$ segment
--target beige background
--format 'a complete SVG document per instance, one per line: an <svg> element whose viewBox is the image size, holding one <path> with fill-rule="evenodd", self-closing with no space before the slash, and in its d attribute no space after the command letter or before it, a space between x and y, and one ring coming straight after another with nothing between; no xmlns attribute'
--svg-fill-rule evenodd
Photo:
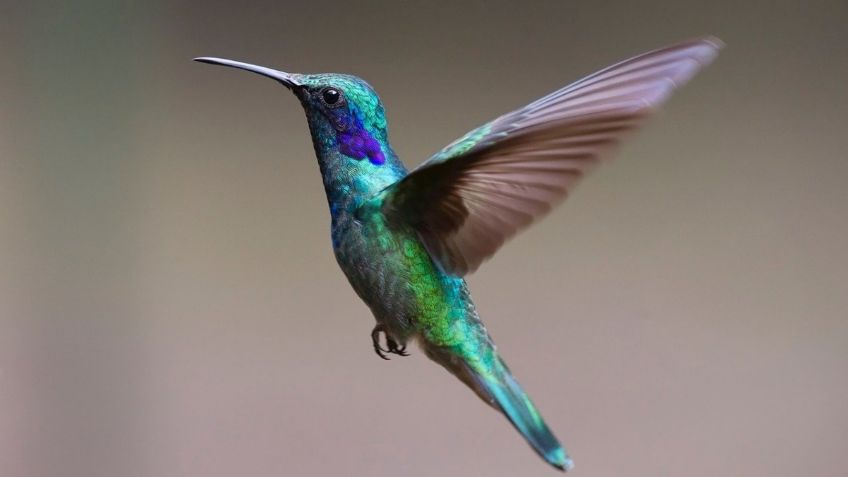
<svg viewBox="0 0 848 477"><path fill-rule="evenodd" d="M295 99L270 80L190 62L196 55L219 55L297 71L340 71L362 75L384 95L395 149L412 166L472 127L615 61L685 38L712 32L729 44L716 63L672 99L665 111L549 218L515 240L470 279L476 301L504 355L575 459L579 476L845 476L848 445L848 93L848 4L843 1L665 1L473 2L447 7L413 3L233 2L3 2L0 17L0 474L7 476L107 477L553 475L503 419L420 353L385 363L373 354L368 336L374 321L346 283L331 256L326 205L302 113Z"/></svg>

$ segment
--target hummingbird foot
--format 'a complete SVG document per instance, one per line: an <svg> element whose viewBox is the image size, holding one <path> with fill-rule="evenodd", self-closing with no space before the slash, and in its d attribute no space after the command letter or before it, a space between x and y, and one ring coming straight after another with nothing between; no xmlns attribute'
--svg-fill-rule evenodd
<svg viewBox="0 0 848 477"><path fill-rule="evenodd" d="M396 342L392 340L387 337L387 343L390 353L399 355L400 356L409 356L409 353L406 352L406 345L399 346Z"/></svg>
<svg viewBox="0 0 848 477"><path fill-rule="evenodd" d="M372 331L371 336L375 353L386 361L391 359L384 354L385 353L395 354L401 356L410 356L406 351L406 345L401 346L388 335L383 324L377 324ZM385 334L386 348L383 348L380 342L380 333Z"/></svg>

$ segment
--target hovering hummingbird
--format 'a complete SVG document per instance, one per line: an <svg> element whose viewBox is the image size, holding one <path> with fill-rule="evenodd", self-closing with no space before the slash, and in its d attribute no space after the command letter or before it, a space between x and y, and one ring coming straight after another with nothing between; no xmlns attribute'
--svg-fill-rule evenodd
<svg viewBox="0 0 848 477"><path fill-rule="evenodd" d="M469 386L482 400L504 414L540 456L556 468L568 471L574 464L499 355L476 310L463 276L474 271L509 239L564 199L588 170L610 155L624 134L636 128L680 86L715 58L723 43L710 36L646 53L602 70L469 132L408 173L390 145L384 108L374 89L358 77L342 74L294 74L226 59L199 57L196 61L242 69L275 79L296 95L305 111L330 208L332 247L339 265L357 294L370 308L377 321L371 335L374 351L385 360L388 354L407 356L406 345L415 339L426 354Z"/></svg>

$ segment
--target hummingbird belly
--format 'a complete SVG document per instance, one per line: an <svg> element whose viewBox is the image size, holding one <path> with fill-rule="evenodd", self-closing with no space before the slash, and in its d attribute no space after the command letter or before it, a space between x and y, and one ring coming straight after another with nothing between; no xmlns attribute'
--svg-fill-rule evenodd
<svg viewBox="0 0 848 477"><path fill-rule="evenodd" d="M356 292L372 311L377 321L385 326L394 340L404 344L415 334L431 345L450 348L461 348L481 337L487 337L470 297L465 281L460 278L447 275L436 266L415 232L410 229L389 228L381 214L371 214L362 221L351 220L334 224L332 235L336 259Z"/></svg>

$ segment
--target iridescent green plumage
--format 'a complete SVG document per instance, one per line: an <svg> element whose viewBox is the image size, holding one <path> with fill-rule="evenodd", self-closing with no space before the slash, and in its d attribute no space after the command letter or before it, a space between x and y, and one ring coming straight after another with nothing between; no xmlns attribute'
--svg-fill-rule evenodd
<svg viewBox="0 0 848 477"><path fill-rule="evenodd" d="M493 343L479 317L462 276L473 271L513 235L537 219L568 194L580 177L609 152L623 134L633 129L669 96L672 91L714 58L721 43L707 37L651 52L612 66L471 131L408 174L389 144L384 109L372 87L357 77L333 74L297 75L217 58L199 58L204 62L237 67L275 78L295 93L305 109L331 212L333 248L337 261L357 293L371 309L378 323L372 335L376 352L403 355L408 341L417 340L426 355L449 370L477 393L480 398L504 414L540 456L558 469L569 470L572 462L497 353ZM379 333L385 333L387 350L378 342Z"/></svg>

